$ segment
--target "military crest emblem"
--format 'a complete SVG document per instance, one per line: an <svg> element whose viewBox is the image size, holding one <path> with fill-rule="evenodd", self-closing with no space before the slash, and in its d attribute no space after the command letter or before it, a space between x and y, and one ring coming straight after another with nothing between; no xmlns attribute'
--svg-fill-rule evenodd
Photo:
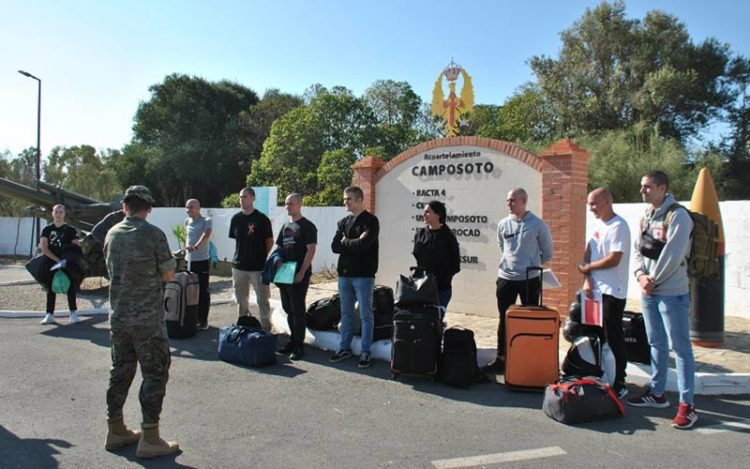
<svg viewBox="0 0 750 469"><path fill-rule="evenodd" d="M450 64L443 69L436 81L433 92L432 109L433 115L441 117L445 122L445 136L456 136L459 131L459 120L462 115L469 112L473 109L474 96L471 78L469 75L462 67L451 60ZM463 85L458 95L456 92L456 88L459 77L462 78ZM448 86L448 95L446 99L443 88L443 78L446 79Z"/></svg>

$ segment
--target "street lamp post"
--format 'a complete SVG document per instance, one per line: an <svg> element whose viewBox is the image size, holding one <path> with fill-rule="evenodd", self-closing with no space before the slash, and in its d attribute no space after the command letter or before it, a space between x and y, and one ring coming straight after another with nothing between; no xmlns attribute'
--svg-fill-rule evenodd
<svg viewBox="0 0 750 469"><path fill-rule="evenodd" d="M40 163L41 156L40 143L41 104L41 79L23 70L18 70L19 73L38 82L38 95L37 118L37 132L36 155L36 165L35 172L36 174L35 189L39 190L39 182L41 178ZM38 217L35 216L35 228L32 241L32 251L36 240L39 238L40 232L40 223Z"/></svg>

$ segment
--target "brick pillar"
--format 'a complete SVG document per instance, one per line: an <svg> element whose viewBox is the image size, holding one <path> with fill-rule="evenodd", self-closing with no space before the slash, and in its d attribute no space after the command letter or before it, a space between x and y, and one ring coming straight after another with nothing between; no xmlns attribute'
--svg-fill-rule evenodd
<svg viewBox="0 0 750 469"><path fill-rule="evenodd" d="M380 158L373 156L366 156L352 165L354 172L351 185L360 187L364 195L364 208L371 213L375 214L376 190L376 174L386 163Z"/></svg>
<svg viewBox="0 0 750 469"><path fill-rule="evenodd" d="M585 245L586 217L586 201L588 189L588 161L590 154L570 140L564 139L553 144L539 155L545 163L543 170L543 183L542 218L550 228L554 246L554 255L550 266L561 282L561 289L546 289L543 303L558 310L562 316L566 316L569 305L573 300L583 281L583 276L578 272L576 267L581 261Z"/></svg>

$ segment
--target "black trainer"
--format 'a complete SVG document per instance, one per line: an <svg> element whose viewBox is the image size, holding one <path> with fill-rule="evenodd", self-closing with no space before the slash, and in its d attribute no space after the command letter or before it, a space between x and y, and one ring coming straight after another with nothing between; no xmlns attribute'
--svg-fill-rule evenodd
<svg viewBox="0 0 750 469"><path fill-rule="evenodd" d="M622 400L623 399L628 395L628 389L625 383L615 383L613 387L614 392L617 394L618 398Z"/></svg>
<svg viewBox="0 0 750 469"><path fill-rule="evenodd" d="M290 360L296 361L297 360L301 360L304 356L304 351L302 346L298 346L300 347L295 347L289 356Z"/></svg>
<svg viewBox="0 0 750 469"><path fill-rule="evenodd" d="M496 358L490 363L482 367L481 370L484 373L504 373L505 369L505 360L500 357Z"/></svg>
<svg viewBox="0 0 750 469"><path fill-rule="evenodd" d="M347 349L343 349L338 351L333 355L329 358L329 362L332 363L338 363L348 359L353 356L353 354L351 350Z"/></svg>
<svg viewBox="0 0 750 469"><path fill-rule="evenodd" d="M363 352L360 356L359 362L358 363L358 367L363 369L368 368L371 366L371 356L370 352Z"/></svg>
<svg viewBox="0 0 750 469"><path fill-rule="evenodd" d="M285 355L290 355L294 350L294 344L290 341L283 347L279 349L278 350L279 353Z"/></svg>

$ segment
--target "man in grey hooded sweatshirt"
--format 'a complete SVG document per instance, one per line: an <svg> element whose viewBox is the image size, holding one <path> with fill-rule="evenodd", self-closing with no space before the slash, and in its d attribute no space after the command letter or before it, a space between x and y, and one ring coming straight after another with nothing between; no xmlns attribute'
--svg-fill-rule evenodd
<svg viewBox="0 0 750 469"><path fill-rule="evenodd" d="M541 281L538 271L532 271L528 280L526 267L539 266L550 261L553 255L552 239L549 229L545 223L526 208L528 197L527 192L521 188L516 188L508 192L505 200L510 214L498 222L497 234L498 245L501 257L496 284L496 296L499 315L497 355L494 361L482 369L488 372L504 372L505 362L505 314L508 308L516 302L519 295L523 305L538 305Z"/></svg>
<svg viewBox="0 0 750 469"><path fill-rule="evenodd" d="M643 407L668 408L670 404L665 395L668 370L670 342L675 353L680 404L671 426L681 429L691 428L697 420L693 399L695 384L695 368L689 329L689 283L687 267L693 223L688 211L678 204L669 192L669 178L663 171L651 171L642 177L640 192L645 203L649 204L641 221L641 235L635 245L636 276L641 292L642 310L651 352L651 384L642 395L628 400L629 405Z"/></svg>

